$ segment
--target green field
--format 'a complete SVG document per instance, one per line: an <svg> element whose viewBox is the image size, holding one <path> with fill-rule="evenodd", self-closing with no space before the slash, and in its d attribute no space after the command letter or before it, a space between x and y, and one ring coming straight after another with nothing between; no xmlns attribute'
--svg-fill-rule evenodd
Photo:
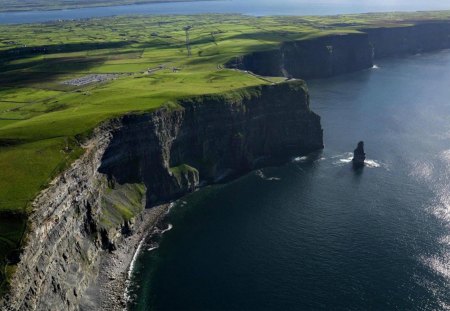
<svg viewBox="0 0 450 311"><path fill-rule="evenodd" d="M22 1L14 0L0 0L0 12L26 11L39 10L50 10L69 9L110 6L151 3L172 2L182 2L188 0L20 0ZM189 0L192 1L208 1L206 0Z"/></svg>
<svg viewBox="0 0 450 311"><path fill-rule="evenodd" d="M410 24L415 20L429 20L450 19L450 12L405 14L375 14L321 17L247 17L239 15L221 15L121 17L50 23L0 26L0 215L20 214L26 217L32 199L64 168L83 153L79 142L102 121L131 112L153 111L170 101L193 95L221 93L238 88L280 81L280 78L262 78L241 72L222 68L223 64L235 56L253 51L273 49L282 41L306 39L329 34L356 32L361 28ZM20 244L24 223L14 224L2 217L0 223L1 258ZM82 85L71 85L66 81L86 81L95 74L114 74L104 81ZM187 56L185 26L191 26L190 35L192 56ZM6 223L13 227L3 232Z"/></svg>

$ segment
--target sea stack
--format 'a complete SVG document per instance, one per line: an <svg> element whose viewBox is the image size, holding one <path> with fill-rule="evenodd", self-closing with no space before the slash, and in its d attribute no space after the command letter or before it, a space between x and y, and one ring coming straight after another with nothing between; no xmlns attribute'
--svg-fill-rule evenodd
<svg viewBox="0 0 450 311"><path fill-rule="evenodd" d="M360 141L357 146L357 147L354 151L353 163L353 167L357 169L360 168L364 167L364 163L366 158L366 155L364 149L364 142L362 141Z"/></svg>

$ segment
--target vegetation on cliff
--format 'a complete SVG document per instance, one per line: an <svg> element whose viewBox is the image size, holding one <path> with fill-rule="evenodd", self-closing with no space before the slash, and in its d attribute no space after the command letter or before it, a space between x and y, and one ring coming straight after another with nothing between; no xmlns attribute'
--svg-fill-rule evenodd
<svg viewBox="0 0 450 311"><path fill-rule="evenodd" d="M224 68L224 64L234 57L252 52L275 49L282 42L309 39L332 34L356 33L365 28L408 26L420 21L450 20L450 12L400 14L375 14L321 17L267 17L261 18L232 15L121 17L46 23L38 25L0 25L0 211L4 216L0 217L0 256L3 267L8 253L19 246L24 226L21 216L30 212L30 202L48 183L57 174L82 154L81 142L101 121L128 113L152 111L169 102L175 102L179 99L198 95L227 93L231 96L247 96L241 92L229 92L240 88L279 82L283 78L263 77ZM112 214L126 219L129 213L123 210L120 204L113 203L111 207ZM186 45L186 31L189 31L190 43ZM1 279L5 279L6 271L2 267ZM19 217L19 222L11 221L9 217Z"/></svg>

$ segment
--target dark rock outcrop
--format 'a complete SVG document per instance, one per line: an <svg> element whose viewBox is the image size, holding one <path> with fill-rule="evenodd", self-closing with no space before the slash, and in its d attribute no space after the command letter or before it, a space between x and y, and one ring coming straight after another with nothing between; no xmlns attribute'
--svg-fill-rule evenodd
<svg viewBox="0 0 450 311"><path fill-rule="evenodd" d="M33 204L34 210L29 220L29 231L26 245L21 255L10 293L0 303L0 310L78 310L88 288L98 273L99 263L103 253L113 250L124 241L124 237L133 233L133 226L146 202L151 204L174 199L194 190L203 180L205 184L219 181L226 177L236 177L259 165L278 163L290 157L308 153L323 147L320 118L309 109L309 96L303 81L292 81L284 84L254 87L224 95L206 96L183 100L169 108L164 108L152 113L125 116L108 122L95 130L93 137L86 145L86 153L39 195Z"/></svg>
<svg viewBox="0 0 450 311"><path fill-rule="evenodd" d="M364 142L362 141L358 143L357 147L354 151L354 156L352 161L353 165L354 168L357 169L364 167L366 158L366 156L364 148Z"/></svg>

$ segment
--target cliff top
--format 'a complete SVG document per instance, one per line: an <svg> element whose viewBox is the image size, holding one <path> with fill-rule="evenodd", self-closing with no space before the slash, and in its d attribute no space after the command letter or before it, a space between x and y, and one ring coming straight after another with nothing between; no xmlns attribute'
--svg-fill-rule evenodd
<svg viewBox="0 0 450 311"><path fill-rule="evenodd" d="M292 79L273 84L265 84L247 87L239 88L220 93L187 97L180 100L178 102L181 106L196 104L196 105L209 104L215 102L232 102L237 103L241 102L245 99L258 98L262 96L264 91L273 88L276 84L277 90L277 94L282 93L290 93L295 92L296 94L300 91L307 92L307 86L304 80L296 79Z"/></svg>

